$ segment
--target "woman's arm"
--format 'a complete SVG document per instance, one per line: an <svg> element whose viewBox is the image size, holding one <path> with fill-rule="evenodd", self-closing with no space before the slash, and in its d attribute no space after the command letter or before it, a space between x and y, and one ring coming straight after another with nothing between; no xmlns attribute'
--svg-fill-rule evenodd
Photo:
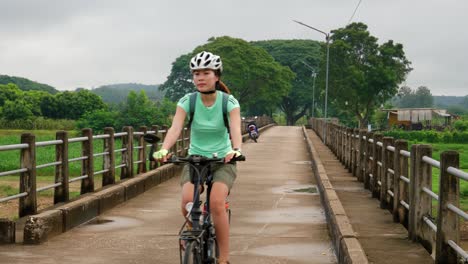
<svg viewBox="0 0 468 264"><path fill-rule="evenodd" d="M179 106L177 106L175 115L173 119L172 124L168 131L167 132L166 136L162 145L162 149L164 149L169 150L175 143L179 137L182 130L184 126L184 121L186 117L186 112Z"/></svg>
<svg viewBox="0 0 468 264"><path fill-rule="evenodd" d="M237 107L233 109L232 109L230 113L230 131L232 144L232 148L235 149L240 149L242 144L241 125L240 109L241 108Z"/></svg>

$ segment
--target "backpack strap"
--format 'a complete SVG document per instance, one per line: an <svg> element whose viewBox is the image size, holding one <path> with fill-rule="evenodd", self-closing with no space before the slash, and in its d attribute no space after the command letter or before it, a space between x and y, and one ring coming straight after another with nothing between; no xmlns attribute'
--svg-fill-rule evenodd
<svg viewBox="0 0 468 264"><path fill-rule="evenodd" d="M189 102L190 107L189 110L189 121L187 127L190 128L193 120L195 110L195 106L198 93L199 92L195 92L190 95Z"/></svg>
<svg viewBox="0 0 468 264"><path fill-rule="evenodd" d="M229 96L228 94L223 92L223 105L222 103L223 116L224 124L227 129L227 132L230 133L229 121L227 115L227 107Z"/></svg>

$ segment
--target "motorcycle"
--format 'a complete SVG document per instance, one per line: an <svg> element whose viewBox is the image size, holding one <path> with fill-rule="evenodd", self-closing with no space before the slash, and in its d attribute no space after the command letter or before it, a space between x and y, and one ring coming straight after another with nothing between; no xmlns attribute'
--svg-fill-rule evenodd
<svg viewBox="0 0 468 264"><path fill-rule="evenodd" d="M257 143L257 140L259 136L258 129L258 128L255 122L255 119L257 119L257 117L255 117L254 120L246 120L247 124L246 127L247 133L248 131L249 136L253 141ZM245 120L244 116L242 119Z"/></svg>

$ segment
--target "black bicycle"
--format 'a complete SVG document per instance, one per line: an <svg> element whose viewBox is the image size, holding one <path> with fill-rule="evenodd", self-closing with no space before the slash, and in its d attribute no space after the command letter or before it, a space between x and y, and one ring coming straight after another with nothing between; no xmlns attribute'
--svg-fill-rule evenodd
<svg viewBox="0 0 468 264"><path fill-rule="evenodd" d="M179 232L179 239L180 263L185 264L216 264L219 255L219 251L216 238L215 229L211 218L210 207L210 196L213 178L212 171L212 165L217 164L224 164L224 159L215 157L211 158L197 155L191 155L187 157L179 157L173 156L166 162L177 165L188 164L190 169L190 177L191 181L194 185L193 205L188 214L187 219L182 226ZM144 136L146 141L155 145L160 139L154 135L149 134ZM206 186L206 199L204 205L200 195L200 188ZM238 161L245 161L245 155L231 159L230 163L235 163ZM226 208L229 215L229 220L231 216L230 208ZM155 148L150 149L150 159ZM192 228L187 228L190 220Z"/></svg>
<svg viewBox="0 0 468 264"><path fill-rule="evenodd" d="M196 155L192 155L185 158L174 156L167 162L175 164L188 164L190 168L190 175L191 181L194 185L193 205L186 220L181 228L179 233L180 255L180 260L182 264L204 264L206 263L215 264L219 255L219 251L216 238L215 229L212 220L210 210L210 196L212 185L213 176L211 172L212 165L217 164L224 164L224 159L215 157L211 158ZM200 198L200 186L206 185L206 199L204 203ZM245 160L244 156L232 158L231 163ZM189 221L191 222L191 228L186 228ZM230 209L227 207L228 213L230 219Z"/></svg>

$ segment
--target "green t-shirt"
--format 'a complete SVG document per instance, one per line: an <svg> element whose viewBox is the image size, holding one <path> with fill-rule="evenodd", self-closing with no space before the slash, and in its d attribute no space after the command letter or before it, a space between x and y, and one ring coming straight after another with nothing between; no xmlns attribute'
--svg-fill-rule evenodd
<svg viewBox="0 0 468 264"><path fill-rule="evenodd" d="M219 158L223 158L231 149L231 142L226 128L224 124L222 106L223 96L221 91L216 91L216 101L211 107L206 107L202 102L200 94L197 96L195 106L195 111L191 126L190 144L189 151L189 155L202 155L208 157L212 157L213 153L217 153ZM190 104L190 94L187 94L180 99L177 105L181 107L187 114L187 118L189 118ZM227 107L228 114L227 115L229 120L229 113L235 108L240 107L238 101L231 95L229 95Z"/></svg>

